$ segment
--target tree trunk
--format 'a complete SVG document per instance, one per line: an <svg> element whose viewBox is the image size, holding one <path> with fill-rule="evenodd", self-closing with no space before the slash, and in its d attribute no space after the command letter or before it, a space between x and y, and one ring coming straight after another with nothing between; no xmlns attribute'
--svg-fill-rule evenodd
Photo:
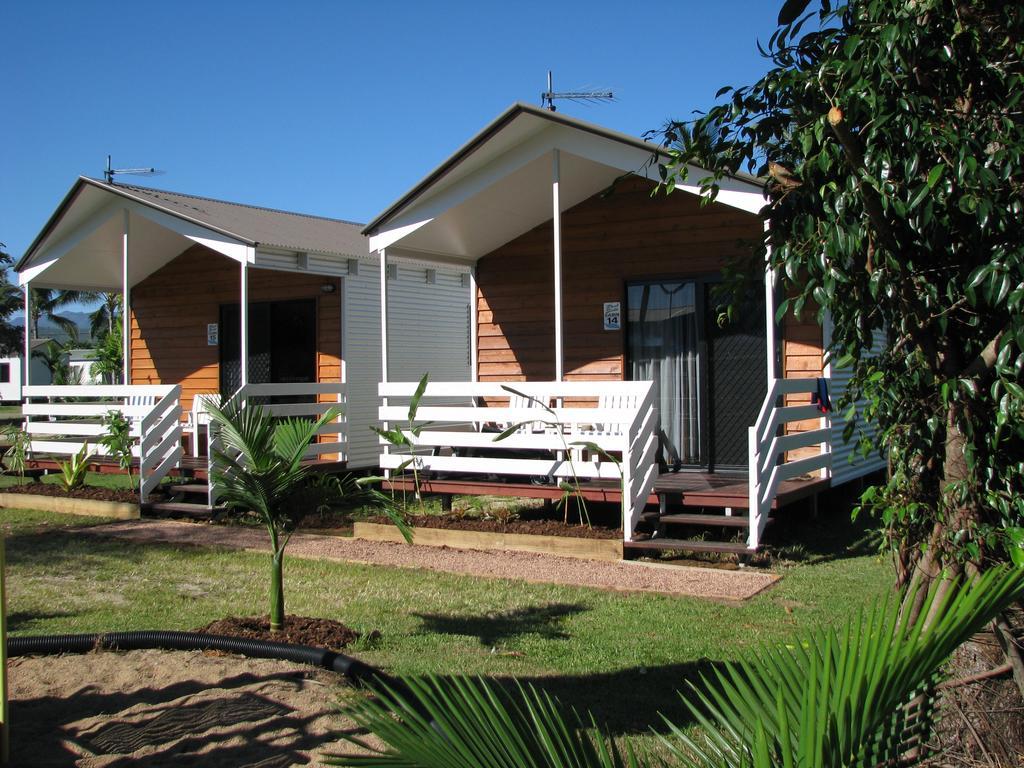
<svg viewBox="0 0 1024 768"><path fill-rule="evenodd" d="M955 505L948 504L934 524L928 539L925 551L916 564L911 579L918 584L918 589L903 606L903 611L909 611L909 620L915 620L924 606L925 600L932 586L941 581L935 598L936 602L940 601L951 586L953 579L961 575L965 569L970 576L977 575L977 564L968 562L963 567L957 558L947 556L951 537L959 531L973 528L980 521L980 511L972 503L959 503ZM943 462L943 478L940 491L943 502L948 501L950 486L969 478L969 471L964 453L966 439L959 427L960 410L957 406L949 407L946 417L946 434Z"/></svg>
<svg viewBox="0 0 1024 768"><path fill-rule="evenodd" d="M273 550L271 565L270 598L270 632L279 632L283 627L285 611L284 606L283 581L283 551L278 550L275 540Z"/></svg>

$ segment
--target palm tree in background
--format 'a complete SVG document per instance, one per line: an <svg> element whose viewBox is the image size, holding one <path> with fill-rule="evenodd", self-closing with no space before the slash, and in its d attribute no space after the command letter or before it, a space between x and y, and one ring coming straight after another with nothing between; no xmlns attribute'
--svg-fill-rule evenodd
<svg viewBox="0 0 1024 768"><path fill-rule="evenodd" d="M96 292L73 290L60 290L44 288L32 288L31 325L33 338L39 338L39 324L41 320L45 319L67 333L69 337L77 337L78 329L74 322L68 318L59 314L59 310L78 303L95 301L100 296Z"/></svg>
<svg viewBox="0 0 1024 768"><path fill-rule="evenodd" d="M88 301L99 300L101 304L89 315L91 336L95 339L99 340L112 333L114 328L121 316L121 293L98 292L100 293L88 293Z"/></svg>

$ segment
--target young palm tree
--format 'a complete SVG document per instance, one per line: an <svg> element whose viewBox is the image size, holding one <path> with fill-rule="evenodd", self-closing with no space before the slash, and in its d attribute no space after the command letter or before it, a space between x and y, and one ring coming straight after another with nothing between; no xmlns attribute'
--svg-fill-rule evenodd
<svg viewBox="0 0 1024 768"><path fill-rule="evenodd" d="M306 451L322 427L338 417L338 409L330 409L315 421L295 418L277 419L260 407L218 407L210 403L207 407L212 417L217 436L214 446L213 481L217 488L219 500L232 508L251 511L259 515L268 532L271 546L270 603L270 628L272 632L280 631L284 623L283 556L296 521L305 511L316 506L313 496L319 495L321 500L338 500L341 495L350 495L354 486L339 481L314 483L309 466L303 463ZM393 510L385 506L385 510L400 528L408 541L412 534ZM380 502L386 497L366 489L363 493L370 501Z"/></svg>
<svg viewBox="0 0 1024 768"><path fill-rule="evenodd" d="M908 730L923 736L909 704L931 687L953 651L1024 593L1024 568L998 567L973 580L955 581L948 593L933 587L925 593L925 608L915 619L900 610L900 601L889 599L837 629L822 630L783 648L764 648L747 661L729 664L690 689L684 701L700 727L696 736L669 723L669 736L660 737L667 756L643 754L601 732L591 718L584 719L533 687L507 690L483 679L428 677L375 685L377 698L358 701L344 713L385 744L382 749L353 733L342 737L366 751L365 755L334 758L336 765L436 768L533 766L537 768L611 768L673 765L688 768L721 768L726 766L823 768L906 764Z"/></svg>

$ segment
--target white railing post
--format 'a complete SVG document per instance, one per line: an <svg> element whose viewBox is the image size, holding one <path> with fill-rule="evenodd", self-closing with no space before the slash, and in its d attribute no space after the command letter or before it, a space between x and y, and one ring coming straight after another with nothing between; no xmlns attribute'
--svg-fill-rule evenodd
<svg viewBox="0 0 1024 768"><path fill-rule="evenodd" d="M758 547L780 484L803 474L819 471L821 476L831 467L831 432L827 421L817 429L778 435L779 428L791 422L819 418L821 414L816 405L778 405L778 398L791 394L809 394L816 391L817 379L773 379L755 424L748 431L748 491L750 524L747 547L754 550ZM819 446L818 455L790 460L785 459L789 451Z"/></svg>
<svg viewBox="0 0 1024 768"><path fill-rule="evenodd" d="M759 542L759 533L761 512L760 507L760 460L759 443L757 433L757 426L749 426L748 431L748 501L749 507L748 512L749 516L748 539L747 545L751 549L756 549Z"/></svg>

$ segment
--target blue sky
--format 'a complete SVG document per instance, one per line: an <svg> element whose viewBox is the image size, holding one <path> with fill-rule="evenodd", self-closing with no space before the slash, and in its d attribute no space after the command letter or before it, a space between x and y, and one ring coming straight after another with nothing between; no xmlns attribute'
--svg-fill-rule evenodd
<svg viewBox="0 0 1024 768"><path fill-rule="evenodd" d="M554 71L556 90L593 86L613 89L617 102L593 106L563 104L564 112L636 135L710 104L719 86L752 82L767 68L754 43L771 35L779 4L767 0L646 2L299 2L141 2L11 0L0 7L5 53L0 79L3 108L0 201L0 241L19 258L78 175L101 176L108 152L117 167L155 166L165 173L151 178L122 177L123 181L229 200L367 222L514 100L538 103L548 68Z"/></svg>

